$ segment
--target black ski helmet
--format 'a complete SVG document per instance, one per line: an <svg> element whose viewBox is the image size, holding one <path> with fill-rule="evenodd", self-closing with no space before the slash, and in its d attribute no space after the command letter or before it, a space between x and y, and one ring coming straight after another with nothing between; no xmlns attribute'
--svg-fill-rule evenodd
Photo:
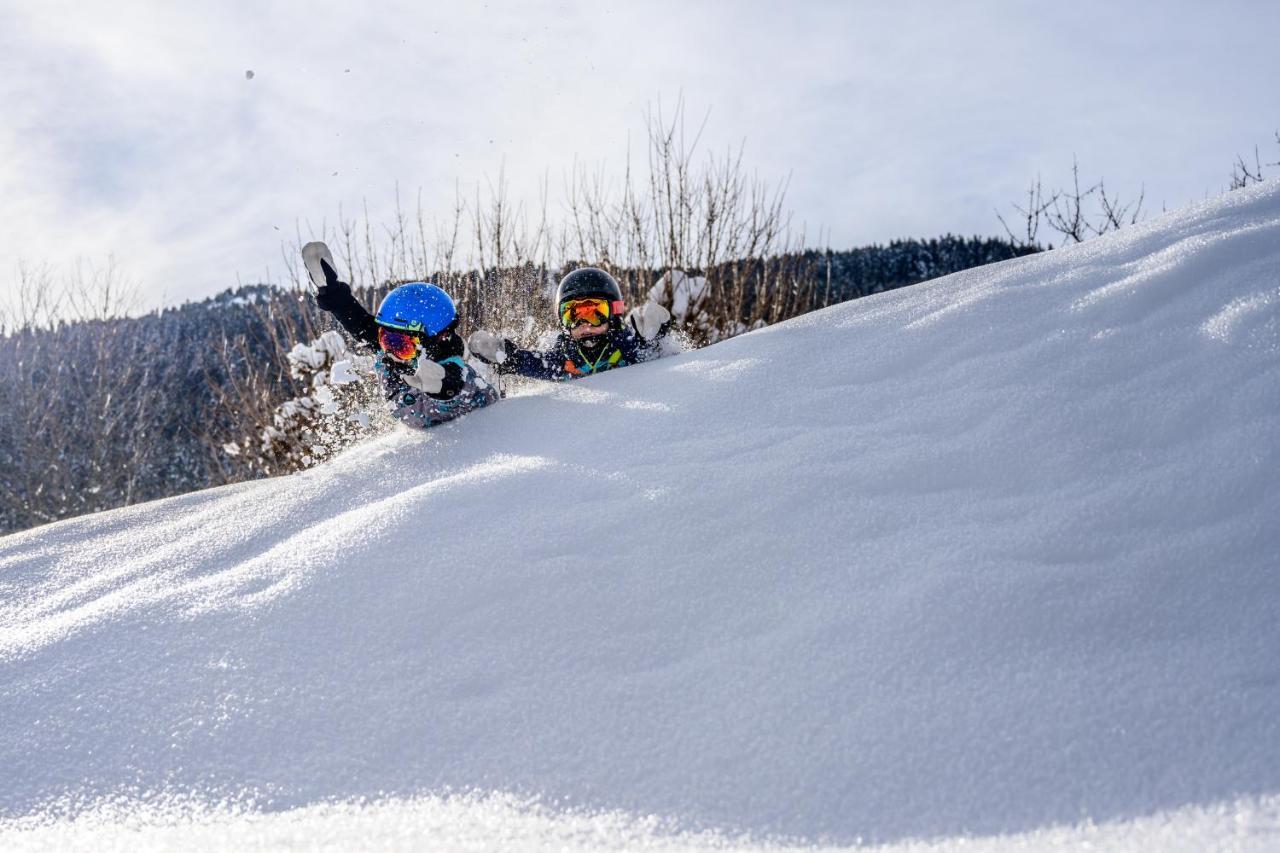
<svg viewBox="0 0 1280 853"><path fill-rule="evenodd" d="M623 297L619 284L612 276L603 270L592 267L585 267L573 271L562 278L557 289L556 298L557 309L567 300L586 297L604 297L615 303L622 303Z"/></svg>

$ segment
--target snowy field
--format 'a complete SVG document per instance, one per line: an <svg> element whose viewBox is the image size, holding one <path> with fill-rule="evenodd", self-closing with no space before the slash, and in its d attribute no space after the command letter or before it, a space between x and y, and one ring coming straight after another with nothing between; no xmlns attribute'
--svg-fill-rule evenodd
<svg viewBox="0 0 1280 853"><path fill-rule="evenodd" d="M515 398L427 434L393 433L302 475L229 487L54 524L0 539L0 849L89 849L726 849L883 845L893 850L1280 850L1280 185L1268 182L1078 246L967 272L826 310L696 352Z"/></svg>

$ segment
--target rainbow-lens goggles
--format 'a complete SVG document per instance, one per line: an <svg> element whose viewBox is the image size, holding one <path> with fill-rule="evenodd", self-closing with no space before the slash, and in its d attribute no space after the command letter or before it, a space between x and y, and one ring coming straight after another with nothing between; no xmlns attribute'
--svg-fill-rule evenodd
<svg viewBox="0 0 1280 853"><path fill-rule="evenodd" d="M422 339L415 333L397 330L379 326L378 333L378 340L380 348L395 359L406 362L412 361L418 354Z"/></svg>
<svg viewBox="0 0 1280 853"><path fill-rule="evenodd" d="M567 300L560 305L560 309L562 324L565 328L573 328L579 325L585 324L594 326L605 323L621 309L622 302L612 302L607 298L590 297Z"/></svg>

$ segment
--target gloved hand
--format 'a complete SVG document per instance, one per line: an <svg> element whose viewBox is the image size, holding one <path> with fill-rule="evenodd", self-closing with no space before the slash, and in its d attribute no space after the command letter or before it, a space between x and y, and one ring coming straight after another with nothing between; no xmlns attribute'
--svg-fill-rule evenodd
<svg viewBox="0 0 1280 853"><path fill-rule="evenodd" d="M315 290L316 303L321 309L332 312L351 295L349 284L339 281L331 253L324 242L315 241L307 244L302 250L304 264Z"/></svg>
<svg viewBox="0 0 1280 853"><path fill-rule="evenodd" d="M320 264L325 278L325 285L316 288L315 299L318 307L326 311L332 312L352 298L350 288L348 284L339 280L333 268L327 261L321 260Z"/></svg>
<svg viewBox="0 0 1280 853"><path fill-rule="evenodd" d="M640 307L629 312L627 319L640 337L647 341L654 340L662 326L670 320L672 315L668 309L654 301L650 300Z"/></svg>
<svg viewBox="0 0 1280 853"><path fill-rule="evenodd" d="M470 335L467 343L471 352L485 362L491 364L500 364L504 362L507 356L505 340L495 334L482 330L477 330Z"/></svg>
<svg viewBox="0 0 1280 853"><path fill-rule="evenodd" d="M416 368L412 373L403 377L406 384L428 394L435 394L440 392L446 373L444 366L436 362L419 356Z"/></svg>

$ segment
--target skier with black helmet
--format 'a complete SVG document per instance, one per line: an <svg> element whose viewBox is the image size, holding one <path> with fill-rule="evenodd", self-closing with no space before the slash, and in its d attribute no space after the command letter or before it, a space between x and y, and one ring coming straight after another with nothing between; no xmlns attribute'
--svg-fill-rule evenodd
<svg viewBox="0 0 1280 853"><path fill-rule="evenodd" d="M465 346L457 332L458 316L452 298L434 283L414 282L397 286L382 301L375 316L370 314L355 298L348 284L339 280L328 247L315 241L303 247L303 258L314 286L317 306L332 314L352 337L378 350L377 366L386 398L395 417L411 427L426 428L452 419L498 400L499 394L464 361Z"/></svg>
<svg viewBox="0 0 1280 853"><path fill-rule="evenodd" d="M628 313L617 281L605 271L594 267L584 267L571 272L559 282L555 302L562 331L552 346L544 351L520 349L512 341L482 330L474 332L468 339L469 350L483 361L495 365L500 373L558 381L584 377L607 370L637 363L659 355L659 343L670 327L671 314L664 307L652 301Z"/></svg>

